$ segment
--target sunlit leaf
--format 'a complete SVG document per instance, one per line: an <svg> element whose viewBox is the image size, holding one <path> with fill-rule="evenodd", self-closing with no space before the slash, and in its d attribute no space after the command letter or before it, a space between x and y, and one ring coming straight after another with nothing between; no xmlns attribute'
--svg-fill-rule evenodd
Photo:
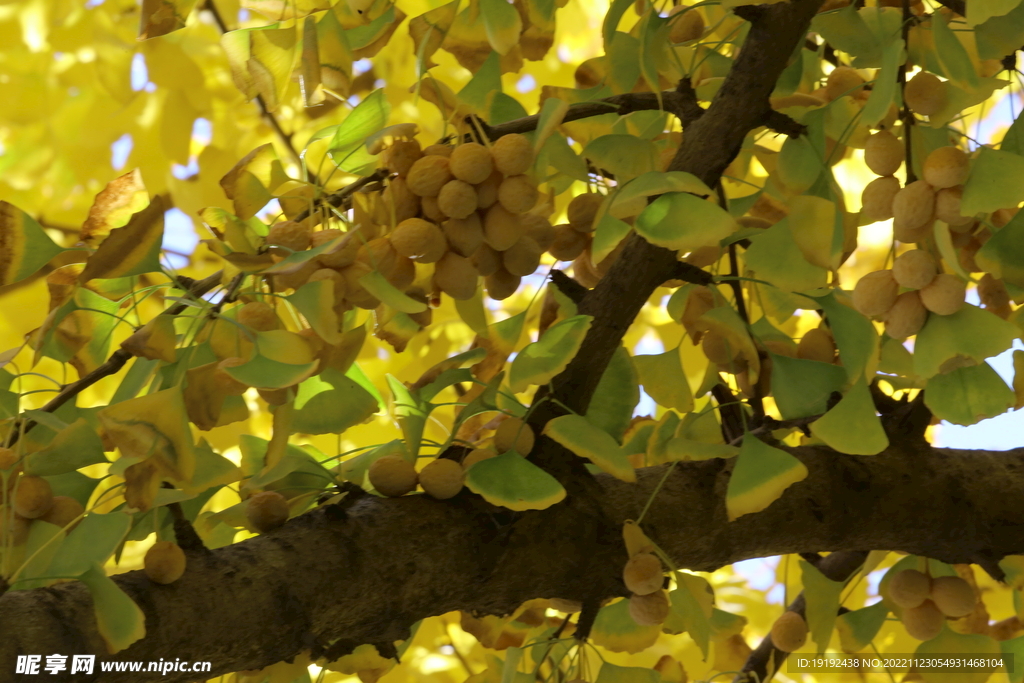
<svg viewBox="0 0 1024 683"><path fill-rule="evenodd" d="M743 515L761 511L778 499L789 486L806 478L809 472L803 463L785 451L768 445L749 433L745 436L729 482L726 497L727 516L730 521Z"/></svg>
<svg viewBox="0 0 1024 683"><path fill-rule="evenodd" d="M636 482L635 471L627 459L626 454L611 435L595 426L584 417L577 415L566 415L548 421L543 430L543 434L579 456L588 459L604 471L623 481Z"/></svg>
<svg viewBox="0 0 1024 683"><path fill-rule="evenodd" d="M466 473L466 486L492 504L518 511L545 509L563 500L566 493L560 482L512 449L500 455L477 462Z"/></svg>
<svg viewBox="0 0 1024 683"><path fill-rule="evenodd" d="M519 393L531 385L544 384L551 380L565 368L579 350L592 321L592 316L578 315L559 322L549 328L538 341L527 345L517 356L512 364L510 372L510 384L513 391Z"/></svg>
<svg viewBox="0 0 1024 683"><path fill-rule="evenodd" d="M1016 401L1014 392L987 362L958 368L950 372L933 376L929 379L925 393L925 403L936 417L960 425L970 425L1001 414L1014 407Z"/></svg>
<svg viewBox="0 0 1024 683"><path fill-rule="evenodd" d="M144 613L134 601L107 576L99 564L94 564L90 570L80 575L79 579L88 587L92 598L98 630L106 645L108 652L113 654L122 650L144 637L146 633Z"/></svg>

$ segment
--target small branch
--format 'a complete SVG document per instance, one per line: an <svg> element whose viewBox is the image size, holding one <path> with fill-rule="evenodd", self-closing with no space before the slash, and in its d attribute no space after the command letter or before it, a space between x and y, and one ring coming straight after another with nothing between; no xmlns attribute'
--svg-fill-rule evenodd
<svg viewBox="0 0 1024 683"><path fill-rule="evenodd" d="M93 384L106 377L117 373L134 356L124 349L119 348L102 364L75 382L64 386L58 394L39 410L50 413L54 412L71 399ZM221 279L222 270L201 280L193 281L193 285L187 292L197 299L212 290ZM13 447L22 434L27 433L35 427L37 423L33 420L28 420L22 429L12 429L10 440L6 447ZM184 304L177 304L162 314L174 316L178 315L188 307Z"/></svg>
<svg viewBox="0 0 1024 683"><path fill-rule="evenodd" d="M574 635L575 639L580 643L584 642L588 638L600 608L600 602L592 599L583 602L583 606L577 621L577 626Z"/></svg>
<svg viewBox="0 0 1024 683"><path fill-rule="evenodd" d="M764 16L764 12L763 8L757 5L743 5L745 6L734 7L733 12L741 18L752 23L756 22Z"/></svg>
<svg viewBox="0 0 1024 683"><path fill-rule="evenodd" d="M778 133L786 135L790 137L799 137L807 133L807 127L781 112L774 110L769 110L766 116L765 126Z"/></svg>
<svg viewBox="0 0 1024 683"><path fill-rule="evenodd" d="M695 94L678 89L662 92L659 99L659 93L625 93L592 102L584 102L571 105L561 121L565 123L606 114L622 116L639 111L659 110L664 106L664 111L675 114L681 121L684 127L698 118L705 110L696 104ZM510 133L526 133L536 130L540 119L539 114L524 117L493 126L479 119L466 117L472 127L478 128L491 142ZM467 134L467 139L473 139L475 134Z"/></svg>
<svg viewBox="0 0 1024 683"><path fill-rule="evenodd" d="M371 183L383 180L389 176L389 170L381 168L369 175L361 178L341 189L325 197L324 201L337 209L344 205L349 197L362 188ZM305 210L295 217L294 222L300 223L310 216L311 210Z"/></svg>
<svg viewBox="0 0 1024 683"><path fill-rule="evenodd" d="M775 648L769 634L750 655L741 672L733 679L733 683L766 683L777 672L788 657L788 653ZM867 551L839 551L822 558L815 566L820 572L833 581L842 582L848 581L862 565L867 556ZM786 608L803 616L806 604L803 592Z"/></svg>
<svg viewBox="0 0 1024 683"><path fill-rule="evenodd" d="M718 404L721 418L721 426L725 440L730 443L741 441L746 431L741 407L736 398L725 384L719 382L712 387L711 392Z"/></svg>
<svg viewBox="0 0 1024 683"><path fill-rule="evenodd" d="M168 510L174 520L173 527L176 541L178 546L187 553L197 552L210 553L209 549L205 545L194 528L191 522L186 516L180 503L175 502L168 505ZM162 487L168 489L175 489L169 482L163 482Z"/></svg>
<svg viewBox="0 0 1024 683"><path fill-rule="evenodd" d="M708 285L714 282L714 276L710 273L692 264L682 261L678 261L673 267L671 275L671 279L681 280L689 283L703 285Z"/></svg>
<svg viewBox="0 0 1024 683"><path fill-rule="evenodd" d="M906 104L905 91L907 66L905 62L899 66L897 77L903 103L900 118L905 126L903 131L905 151L906 179L906 186L917 180L913 167L911 131L915 123L915 117ZM908 44L910 30L912 22L912 15L910 9L910 0L902 0L902 37L904 45Z"/></svg>
<svg viewBox="0 0 1024 683"><path fill-rule="evenodd" d="M550 278L556 288L572 301L578 305L582 302L588 291L584 286L561 270L556 269L551 271Z"/></svg>
<svg viewBox="0 0 1024 683"><path fill-rule="evenodd" d="M749 434L756 436L763 436L777 430L791 428L798 428L802 429L809 425L821 417L821 415L816 415L812 416L804 417L778 421L770 416L765 416L761 425L749 431ZM741 434L738 438L733 439L729 444L733 446L739 446L742 442L745 434Z"/></svg>
<svg viewBox="0 0 1024 683"><path fill-rule="evenodd" d="M921 390L911 402L899 401L895 409L882 415L882 421L883 427L888 435L902 439L926 443L925 432L931 421L932 413L924 403L925 391Z"/></svg>

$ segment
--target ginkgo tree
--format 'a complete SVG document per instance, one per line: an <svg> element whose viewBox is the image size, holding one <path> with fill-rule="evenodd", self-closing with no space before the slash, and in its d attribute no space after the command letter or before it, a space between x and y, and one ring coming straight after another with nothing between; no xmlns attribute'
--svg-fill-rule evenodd
<svg viewBox="0 0 1024 683"><path fill-rule="evenodd" d="M936 423L970 425L1024 407L1024 351L1012 350L1013 379L1005 380L987 360L1010 351L1024 329L1024 145L1017 52L1024 43L1024 7L1019 0L790 0L776 3L553 0L347 0L101 0L84 4L25 0L0 6L0 343L0 680L407 681L663 683L783 680L1023 681L1024 637L1024 452L934 448ZM753 588L735 563L773 557L767 583ZM828 666L789 653L877 657ZM73 655L95 655L95 669L72 671Z"/></svg>

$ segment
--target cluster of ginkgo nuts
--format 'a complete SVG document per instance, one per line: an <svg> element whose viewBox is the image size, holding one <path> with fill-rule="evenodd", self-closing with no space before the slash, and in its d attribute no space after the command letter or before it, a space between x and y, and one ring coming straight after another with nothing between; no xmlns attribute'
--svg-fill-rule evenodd
<svg viewBox="0 0 1024 683"><path fill-rule="evenodd" d="M477 290L479 276L483 276L488 296L501 301L516 292L522 278L535 272L545 251L559 260L577 260L590 245L595 215L604 195L580 194L569 203L569 224L552 226L547 217L552 207L528 173L535 159L531 141L522 134L506 134L487 146L470 141L457 145L435 144L422 148L416 139L398 139L382 151L382 165L394 175L363 209L356 201L352 231L333 229L314 231L307 225L288 220L270 227L265 244L300 251L320 246L342 236L340 246L315 258L296 272L272 276L276 287L297 288L311 280L329 280L334 284L336 304L373 309L381 303L360 282L360 278L377 269L392 286L426 302L424 290L412 286L417 277L416 264L433 264L431 287L435 295L442 292L458 300L470 299Z"/></svg>
<svg viewBox="0 0 1024 683"><path fill-rule="evenodd" d="M653 626L661 624L668 618L670 611L670 602L664 587L664 573L660 559L651 552L651 548L644 548L632 556L625 565L623 571L623 579L626 586L632 593L628 604L629 613L637 624L643 626Z"/></svg>
<svg viewBox="0 0 1024 683"><path fill-rule="evenodd" d="M929 312L941 315L950 315L960 310L965 302L966 284L954 274L939 273L939 267L935 258L925 250L915 249L903 253L895 258L892 268L872 272L865 275L855 285L852 297L854 308L865 316L878 318L884 321L886 333L893 339L902 340L919 332L926 322Z"/></svg>
<svg viewBox="0 0 1024 683"><path fill-rule="evenodd" d="M973 612L977 603L977 597L973 587L965 580L958 576L931 577L913 568L896 572L889 581L887 593L890 600L903 610L901 618L908 633L914 638L924 641L936 637L941 631L946 618L961 618Z"/></svg>
<svg viewBox="0 0 1024 683"><path fill-rule="evenodd" d="M85 510L79 501L69 496L55 495L48 480L43 477L24 473L21 459L13 449L0 447L0 476L5 484L0 484L0 498L3 502L0 506L0 547L21 545L26 541L32 524L37 521L53 524L68 532L76 526Z"/></svg>

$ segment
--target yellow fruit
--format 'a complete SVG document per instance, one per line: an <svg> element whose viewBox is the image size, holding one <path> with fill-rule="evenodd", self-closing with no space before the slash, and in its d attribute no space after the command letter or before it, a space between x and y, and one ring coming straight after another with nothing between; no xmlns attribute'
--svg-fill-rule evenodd
<svg viewBox="0 0 1024 683"><path fill-rule="evenodd" d="M880 176L891 176L898 170L905 160L905 151L903 143L892 133L887 130L882 130L869 136L864 146L864 159L865 163L871 171Z"/></svg>
<svg viewBox="0 0 1024 683"><path fill-rule="evenodd" d="M388 237L396 252L403 257L422 263L434 263L444 256L447 250L447 242L443 232L433 223L417 218L413 218L402 221Z"/></svg>
<svg viewBox="0 0 1024 683"><path fill-rule="evenodd" d="M522 277L532 274L540 264L540 259L543 252L533 239L523 234L517 242L502 253L502 260L505 269L513 275Z"/></svg>
<svg viewBox="0 0 1024 683"><path fill-rule="evenodd" d="M664 584L663 567L658 557L651 553L641 552L630 558L625 565L623 571L623 579L626 586L633 593L639 595L647 595L661 590Z"/></svg>
<svg viewBox="0 0 1024 683"><path fill-rule="evenodd" d="M464 470L458 462L450 459L438 458L424 467L419 474L419 483L427 494L437 499L448 499L453 497L463 488L464 478Z"/></svg>
<svg viewBox="0 0 1024 683"><path fill-rule="evenodd" d="M645 626L655 626L664 623L670 612L670 603L664 590L646 595L632 595L629 600L629 614L638 625Z"/></svg>
<svg viewBox="0 0 1024 683"><path fill-rule="evenodd" d="M866 274L856 283L852 296L853 307L863 315L870 317L882 316L891 308L897 298L899 287L890 270L881 270Z"/></svg>
<svg viewBox="0 0 1024 683"><path fill-rule="evenodd" d="M456 253L467 258L473 256L484 241L484 234L482 225L479 215L475 212L463 219L449 219L442 224L442 230L450 248Z"/></svg>
<svg viewBox="0 0 1024 683"><path fill-rule="evenodd" d="M604 195L593 193L585 193L576 196L571 200L567 208L567 217L570 225L578 231L586 233L592 232L595 228L593 224L598 210L604 199Z"/></svg>
<svg viewBox="0 0 1024 683"><path fill-rule="evenodd" d="M973 221L972 217L962 216L960 212L962 193L962 186L943 188L936 193L935 202L935 214L936 218L948 224L951 229L968 225Z"/></svg>
<svg viewBox="0 0 1024 683"><path fill-rule="evenodd" d="M486 209L497 203L498 193L498 189L503 181L504 177L498 170L494 170L488 178L475 186L477 194L477 209Z"/></svg>
<svg viewBox="0 0 1024 683"><path fill-rule="evenodd" d="M585 249L573 262L573 275L576 280L585 287L589 289L595 287L602 277L597 271L593 263L588 249Z"/></svg>
<svg viewBox="0 0 1024 683"><path fill-rule="evenodd" d="M391 180L383 192L379 203L380 215L375 214L376 222L385 225L395 225L418 215L421 205L421 199L411 191L406 180L400 177Z"/></svg>
<svg viewBox="0 0 1024 683"><path fill-rule="evenodd" d="M478 285L478 271L470 260L452 252L448 252L435 264L434 282L437 287L454 299L465 300L472 298Z"/></svg>
<svg viewBox="0 0 1024 683"><path fill-rule="evenodd" d="M284 247L293 251L301 251L309 248L311 241L311 231L306 227L293 221L285 221L271 226L265 240L265 244Z"/></svg>
<svg viewBox="0 0 1024 683"><path fill-rule="evenodd" d="M462 463L463 470L467 470L476 463L483 460L495 457L499 454L493 448L476 448L469 453L464 459Z"/></svg>
<svg viewBox="0 0 1024 683"><path fill-rule="evenodd" d="M324 268L314 271L308 278L307 283L323 281L329 283L334 293L334 301L337 303L343 300L345 295L346 289L344 279L338 271L330 268Z"/></svg>
<svg viewBox="0 0 1024 683"><path fill-rule="evenodd" d="M897 572L893 575L888 584L888 597L898 606L906 609L918 607L928 598L931 588L931 579L925 574L916 570L908 569Z"/></svg>
<svg viewBox="0 0 1024 683"><path fill-rule="evenodd" d="M382 162L384 167L400 176L406 176L414 163L422 157L423 153L419 142L415 140L397 140L382 152Z"/></svg>
<svg viewBox="0 0 1024 683"><path fill-rule="evenodd" d="M946 104L948 95L948 88L947 84L931 73L921 71L905 84L903 94L906 105L916 113L925 116L932 116L942 110Z"/></svg>
<svg viewBox="0 0 1024 683"><path fill-rule="evenodd" d="M146 553L144 559L144 572L151 581L161 584L169 584L175 582L184 574L186 567L186 557L183 551L176 543L169 541L157 541Z"/></svg>
<svg viewBox="0 0 1024 683"><path fill-rule="evenodd" d="M554 226L554 238L548 250L550 254L560 261L573 261L582 254L588 243L588 236L574 229L571 224L561 224Z"/></svg>
<svg viewBox="0 0 1024 683"><path fill-rule="evenodd" d="M539 246L542 251L547 251L553 242L555 235L554 228L548 219L534 213L528 213L520 216L520 224L524 234L532 239Z"/></svg>
<svg viewBox="0 0 1024 683"><path fill-rule="evenodd" d="M825 91L826 95L830 101L835 99L844 95L857 96L863 92L863 85L865 81L856 70L850 67L840 66L834 69L828 76L825 87Z"/></svg>
<svg viewBox="0 0 1024 683"><path fill-rule="evenodd" d="M486 277L494 274L502 268L502 253L497 251L484 242L473 255L471 260L479 275Z"/></svg>
<svg viewBox="0 0 1024 683"><path fill-rule="evenodd" d="M498 251L504 251L517 242L522 232L522 227L517 216L511 213L500 204L495 204L489 209L484 217L483 224L485 240L492 248Z"/></svg>
<svg viewBox="0 0 1024 683"><path fill-rule="evenodd" d="M424 156L439 156L447 158L451 157L453 153L453 147L446 144L438 143L427 146L423 151Z"/></svg>
<svg viewBox="0 0 1024 683"><path fill-rule="evenodd" d="M362 231L356 230L344 234L340 230L330 229L312 233L311 243L312 247L320 246L338 237L345 236L340 248L330 253L321 253L315 260L323 267L340 269L352 264L355 260L359 248L366 239Z"/></svg>
<svg viewBox="0 0 1024 683"><path fill-rule="evenodd" d="M523 456L527 456L532 451L535 444L535 436L532 428L519 418L511 417L503 421L498 427L494 435L494 447L500 454L512 450Z"/></svg>
<svg viewBox="0 0 1024 683"><path fill-rule="evenodd" d="M934 258L926 251L919 249L915 249L903 253L895 259L892 269L893 277L901 287L913 289L920 289L930 284L938 272L938 266Z"/></svg>
<svg viewBox="0 0 1024 683"><path fill-rule="evenodd" d="M506 210L513 214L523 214L533 208L537 201L539 193L533 181L526 175L507 176L498 189L498 201Z"/></svg>
<svg viewBox="0 0 1024 683"><path fill-rule="evenodd" d="M974 610L977 601L974 589L967 581L958 576L943 576L932 579L930 597L937 608L945 615L949 617L958 618L968 615Z"/></svg>
<svg viewBox="0 0 1024 683"><path fill-rule="evenodd" d="M958 147L950 146L944 146L936 149L929 154L923 165L923 179L935 189L950 188L961 185L966 181L969 174L969 159L966 153Z"/></svg>
<svg viewBox="0 0 1024 683"><path fill-rule="evenodd" d="M866 185L863 190L861 200L862 204L861 213L869 222L884 221L893 217L893 200L901 188L899 180L891 176L884 176L875 179Z"/></svg>
<svg viewBox="0 0 1024 683"><path fill-rule="evenodd" d="M705 334L701 340L701 348L708 360L719 365L726 365L730 364L737 354L737 350L731 345L725 336L711 329Z"/></svg>
<svg viewBox="0 0 1024 683"><path fill-rule="evenodd" d="M357 261L340 271L345 280L346 288L346 300L356 306L367 310L376 308L380 302L367 291L360 282L360 278L372 272L373 268L368 264L362 261Z"/></svg>
<svg viewBox="0 0 1024 683"><path fill-rule="evenodd" d="M934 218L935 198L934 192L930 185L922 180L918 180L901 189L895 196L893 201L894 229L898 227L911 230L924 226Z"/></svg>
<svg viewBox="0 0 1024 683"><path fill-rule="evenodd" d="M491 151L496 169L506 176L520 175L526 172L533 163L533 149L529 139L520 134L512 133L503 136L493 143Z"/></svg>
<svg viewBox="0 0 1024 683"><path fill-rule="evenodd" d="M35 475L23 475L17 483L14 494L13 504L15 512L22 517L28 519L34 519L42 516L49 511L53 504L52 488L47 480Z"/></svg>
<svg viewBox="0 0 1024 683"><path fill-rule="evenodd" d="M772 644L777 648L785 652L793 652L803 647L807 640L808 632L808 627L805 620L799 613L792 611L786 611L775 621L771 629L771 636Z"/></svg>
<svg viewBox="0 0 1024 683"><path fill-rule="evenodd" d="M965 303L966 285L960 278L952 274L938 274L929 286L919 290L922 302L929 311L941 315L950 315L961 309Z"/></svg>
<svg viewBox="0 0 1024 683"><path fill-rule="evenodd" d="M494 169L494 162L490 151L481 144L471 142L458 145L452 152L450 159L450 169L455 178L471 184L481 183L489 177Z"/></svg>
<svg viewBox="0 0 1024 683"><path fill-rule="evenodd" d="M924 224L913 228L905 225L893 223L893 235L894 239L901 243L907 244L914 243L923 243L929 239L934 233L935 218L933 218Z"/></svg>
<svg viewBox="0 0 1024 683"><path fill-rule="evenodd" d="M923 327L927 319L928 312L922 303L919 291L910 291L899 295L893 305L884 317L886 333L893 339L903 340L918 333Z"/></svg>
<svg viewBox="0 0 1024 683"><path fill-rule="evenodd" d="M836 346L832 336L828 331L816 328L808 331L799 342L797 349L797 358L817 361L831 364L835 358Z"/></svg>
<svg viewBox="0 0 1024 683"><path fill-rule="evenodd" d="M423 157L415 162L409 171L406 181L410 190L415 194L421 197L436 197L444 185L452 179L448 158L443 156L430 155Z"/></svg>
<svg viewBox="0 0 1024 683"><path fill-rule="evenodd" d="M280 322L274 309L268 304L262 301L257 301L244 304L237 309L236 319L239 323L259 332L279 329Z"/></svg>
<svg viewBox="0 0 1024 683"><path fill-rule="evenodd" d="M497 300L505 300L517 291L521 282L521 276L514 275L502 267L497 269L495 272L485 277L485 285L488 296L492 299Z"/></svg>
<svg viewBox="0 0 1024 683"><path fill-rule="evenodd" d="M371 240L361 247L357 255L357 261L361 262L383 274L387 280L397 287L403 289L411 283L410 274L405 257L401 256L397 251L389 238L382 237ZM352 293L353 289L346 278L346 290ZM414 268L411 273L414 277ZM446 245L442 239L442 244Z"/></svg>
<svg viewBox="0 0 1024 683"><path fill-rule="evenodd" d="M902 613L902 620L908 634L916 639L924 641L929 640L939 635L942 630L945 619L942 613L931 600L926 600L917 607L904 609Z"/></svg>
<svg viewBox="0 0 1024 683"><path fill-rule="evenodd" d="M697 9L691 9L685 5L677 5L670 10L668 16L676 18L670 20L670 27L669 40L674 44L685 43L700 38L703 34L705 26L704 19Z"/></svg>
<svg viewBox="0 0 1024 683"><path fill-rule="evenodd" d="M463 219L474 213L477 207L477 199L476 192L472 185L461 180L456 179L448 182L442 188L437 198L438 209L446 216L452 218Z"/></svg>
<svg viewBox="0 0 1024 683"><path fill-rule="evenodd" d="M254 494L247 500L246 509L246 516L250 526L260 533L267 533L282 526L288 519L290 513L288 502L281 494L275 491L262 491Z"/></svg>
<svg viewBox="0 0 1024 683"><path fill-rule="evenodd" d="M416 489L418 475L414 466L399 455L386 455L373 462L368 471L369 480L372 486L382 495L390 497L400 497Z"/></svg>

